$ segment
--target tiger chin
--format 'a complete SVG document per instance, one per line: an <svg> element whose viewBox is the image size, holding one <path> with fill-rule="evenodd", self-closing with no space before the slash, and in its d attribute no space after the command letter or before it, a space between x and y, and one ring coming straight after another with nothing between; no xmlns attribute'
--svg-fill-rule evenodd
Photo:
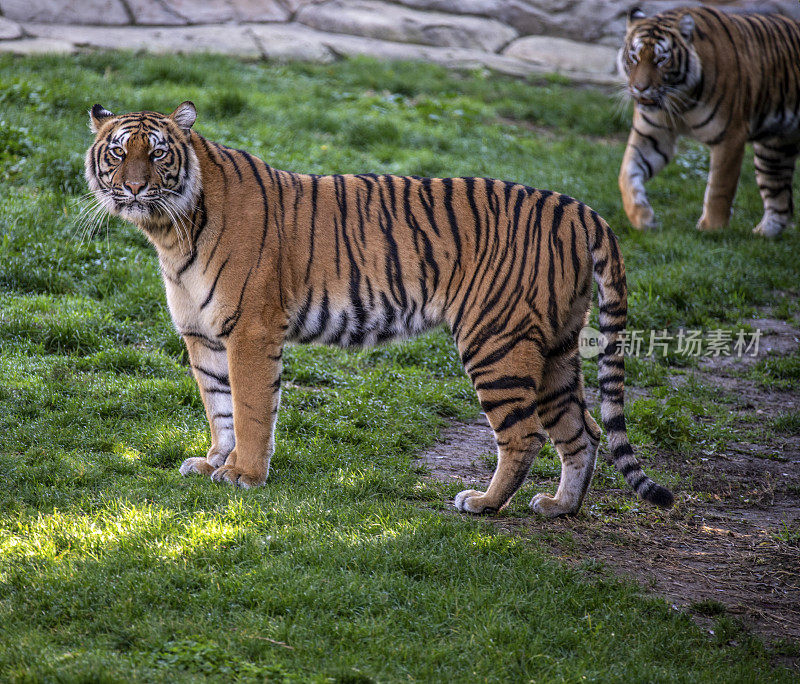
<svg viewBox="0 0 800 684"><path fill-rule="evenodd" d="M674 157L677 137L683 135L710 146L710 166L702 214L696 227L701 230L721 229L729 224L746 142L753 142L757 182L765 211L754 232L769 237L777 236L790 224L793 214L792 182L796 160L800 150L800 23L779 15L728 15L711 8L698 8L669 10L648 18L638 7L629 12L625 42L619 54L619 68L627 78L627 91L635 102L633 123L619 174L619 182L624 208L632 225L639 230L657 227L657 221L643 186Z"/></svg>
<svg viewBox="0 0 800 684"><path fill-rule="evenodd" d="M89 113L96 139L86 154L86 179L105 209L136 224L157 251L171 316L186 345L210 427L211 445L205 458L188 458L179 469L184 476L193 473L246 488L264 485L268 475L280 398L282 353L286 342L319 343L358 347L406 337L446 323L496 437L499 463L486 491L462 491L454 501L459 510L476 514L501 510L522 485L531 464L548 438L555 444L563 465L556 495L538 494L530 503L534 511L550 517L577 513L591 482L602 432L586 408L577 339L590 307L593 278L599 286L600 326L608 341L598 362L602 420L608 435L611 460L640 498L668 508L674 496L644 474L627 439L624 415L624 362L617 345L626 320L626 278L618 243L608 224L587 206L565 195L486 178L427 178L385 175L306 175L278 170L252 155L205 139L191 128L197 115L193 103L185 102L169 115L147 112L116 115L96 104Z"/></svg>

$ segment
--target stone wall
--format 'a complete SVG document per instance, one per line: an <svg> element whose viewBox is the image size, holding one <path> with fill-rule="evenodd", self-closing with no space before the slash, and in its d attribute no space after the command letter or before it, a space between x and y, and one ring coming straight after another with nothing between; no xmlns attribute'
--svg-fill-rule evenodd
<svg viewBox="0 0 800 684"><path fill-rule="evenodd" d="M614 52L623 38L626 12L636 0L71 0L0 0L0 50L20 52L51 51L67 52L88 48L117 48L163 52L211 51L255 57L330 61L340 55L367 54L390 59L424 59L447 65L483 66L508 73L519 74L555 71L585 82L611 82L615 80ZM720 0L706 3L730 11L778 11L800 20L800 3L795 0ZM700 5L692 0L645 0L638 3L648 13L679 6Z"/></svg>

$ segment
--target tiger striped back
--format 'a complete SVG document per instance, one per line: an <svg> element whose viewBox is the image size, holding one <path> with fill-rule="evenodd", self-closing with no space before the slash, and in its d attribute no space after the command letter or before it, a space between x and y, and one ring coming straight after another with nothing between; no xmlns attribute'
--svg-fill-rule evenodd
<svg viewBox="0 0 800 684"><path fill-rule="evenodd" d="M498 467L486 492L468 490L456 496L456 507L471 514L499 510L512 498L549 435L564 463L557 495L538 494L530 505L548 517L577 512L590 484L601 432L585 407L577 343L590 303L592 277L599 285L601 329L609 338L600 360L602 411L615 464L642 498L668 507L673 496L644 475L627 440L623 411L624 364L616 346L626 318L625 272L616 237L604 220L584 204L564 195L486 178L426 178L369 174L318 176L279 171L246 152L211 142L183 128L174 143L196 161L196 176L152 159L147 184L112 210L123 215L134 201L144 206L148 217L134 220L157 249L173 320L184 338L208 414L213 443L206 459L188 459L180 469L248 487L262 484L267 477L279 401L282 350L286 341L362 346L415 334L442 323L447 324L498 441ZM141 141L157 138L142 114L97 120L98 138L87 156L87 173L101 189L104 177L119 191L143 181L126 175L122 161L105 177L90 165L117 141L115 130L139 121ZM179 212L160 208L172 195L160 192L165 185L178 194L180 184L198 189L191 210ZM148 210L148 191L155 197Z"/></svg>

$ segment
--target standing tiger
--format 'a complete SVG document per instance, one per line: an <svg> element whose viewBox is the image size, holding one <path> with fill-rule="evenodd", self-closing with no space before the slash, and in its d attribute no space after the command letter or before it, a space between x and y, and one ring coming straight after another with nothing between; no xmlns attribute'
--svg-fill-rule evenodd
<svg viewBox="0 0 800 684"><path fill-rule="evenodd" d="M792 182L796 158L800 152L800 23L778 15L728 15L711 8L676 9L648 17L637 7L629 11L626 40L619 54L620 67L627 76L629 93L635 101L633 124L618 179L626 213L634 228L647 229L657 225L643 184L661 170L674 155L677 135L685 135L710 146L710 167L702 215L696 227L703 231L726 227L730 218L746 141L754 143L756 177L765 213L753 232L770 237L777 236L788 226L793 214Z"/></svg>
<svg viewBox="0 0 800 684"><path fill-rule="evenodd" d="M193 104L185 101L169 117L149 111L116 116L96 104L89 113L96 140L85 155L86 181L104 209L135 224L156 248L173 322L184 339L210 424L211 445L206 458L187 458L180 467L181 474L197 473L247 488L262 485L267 479L279 402L282 351L286 341L331 343L354 348L415 334L445 322L451 327L459 353L497 438L499 460L487 492L463 491L454 499L457 509L475 514L501 510L521 486L533 460L549 435L561 456L562 474L556 496L538 494L531 503L533 510L550 517L577 512L589 487L601 433L585 406L577 338L590 306L592 275L599 286L600 327L608 339L599 363L602 413L615 466L641 497L660 506L671 506L673 495L644 474L628 442L623 411L624 364L617 345L626 320L627 283L617 240L606 222L587 206L567 196L502 181L480 178L426 178L383 175L305 175L276 170L252 155L206 140L191 129L197 115Z"/></svg>

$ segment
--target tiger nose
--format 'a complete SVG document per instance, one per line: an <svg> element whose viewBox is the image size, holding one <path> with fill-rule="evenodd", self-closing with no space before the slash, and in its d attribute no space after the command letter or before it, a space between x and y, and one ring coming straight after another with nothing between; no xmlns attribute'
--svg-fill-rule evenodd
<svg viewBox="0 0 800 684"><path fill-rule="evenodd" d="M145 182L129 181L125 181L124 186L130 191L133 196L135 196L144 188L146 184Z"/></svg>

